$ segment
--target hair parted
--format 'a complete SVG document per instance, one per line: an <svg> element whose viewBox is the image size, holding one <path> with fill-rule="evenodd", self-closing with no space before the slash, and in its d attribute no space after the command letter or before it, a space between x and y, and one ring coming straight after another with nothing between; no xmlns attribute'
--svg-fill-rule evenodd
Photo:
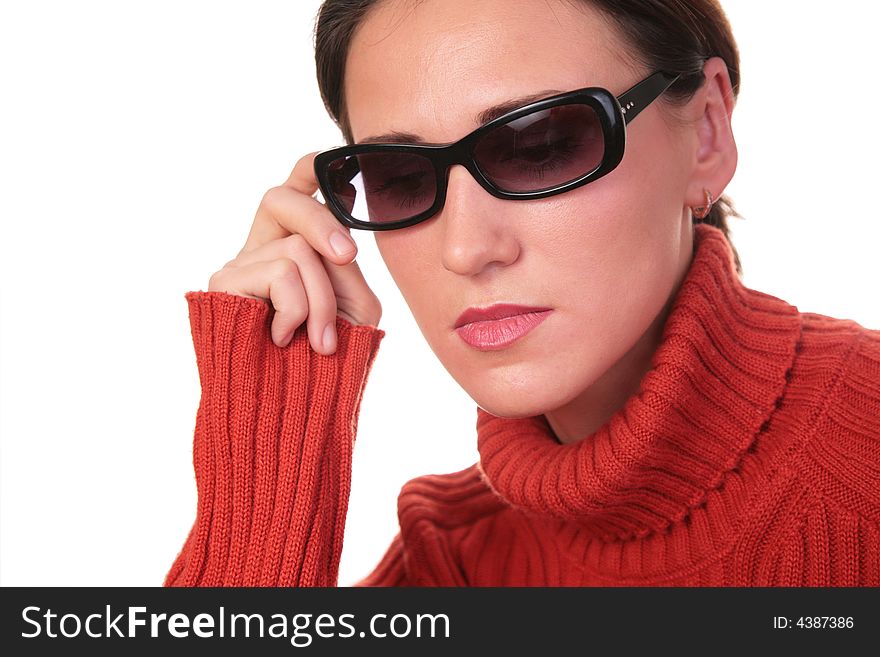
<svg viewBox="0 0 880 657"><path fill-rule="evenodd" d="M703 66L706 59L715 56L721 57L727 66L734 98L738 97L740 85L739 52L728 20L718 0L565 0L574 6L588 4L602 12L617 28L624 39L633 47L628 54L649 71L660 70L682 77L666 91L664 102L684 105L704 83ZM349 46L356 31L370 11L384 0L324 0L316 16L314 38L317 81L324 105L349 145L353 142L344 94L345 67ZM694 219L695 223L706 223L719 228L730 243L737 273L742 276L741 260L729 236L728 217L741 217L727 196L723 195L714 202L708 215L702 220Z"/></svg>

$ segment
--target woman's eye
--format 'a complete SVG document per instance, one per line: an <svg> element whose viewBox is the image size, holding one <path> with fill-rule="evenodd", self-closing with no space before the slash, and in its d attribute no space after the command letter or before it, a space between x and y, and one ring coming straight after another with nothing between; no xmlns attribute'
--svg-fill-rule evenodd
<svg viewBox="0 0 880 657"><path fill-rule="evenodd" d="M380 185L374 187L369 191L372 193L384 193L392 190L396 192L405 192L410 193L418 190L422 186L426 174L423 172L395 176L388 179Z"/></svg>
<svg viewBox="0 0 880 657"><path fill-rule="evenodd" d="M549 144L542 144L531 147L526 147L518 148L508 157L502 161L515 161L519 160L528 163L543 163L551 161L555 158L560 158L565 159L573 152L577 145L566 141Z"/></svg>
<svg viewBox="0 0 880 657"><path fill-rule="evenodd" d="M546 145L542 146L524 149L520 150L518 154L520 158L530 161L539 162L545 160L549 156L553 155L555 151L552 147Z"/></svg>

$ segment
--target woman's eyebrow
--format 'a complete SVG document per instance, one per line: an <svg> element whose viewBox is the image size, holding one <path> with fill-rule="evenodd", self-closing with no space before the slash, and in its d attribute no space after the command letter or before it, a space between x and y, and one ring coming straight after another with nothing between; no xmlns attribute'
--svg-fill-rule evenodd
<svg viewBox="0 0 880 657"><path fill-rule="evenodd" d="M475 117L476 125L482 125L499 117L506 113L529 103L562 92L555 89L549 89L510 99L485 109L478 113ZM413 133L397 131L374 136L370 136L356 143L359 144L382 143L425 143L424 139Z"/></svg>
<svg viewBox="0 0 880 657"><path fill-rule="evenodd" d="M547 89L542 91L508 100L488 108L480 112L476 118L478 125L482 125L499 117L508 112L527 104L561 92L560 90L552 89Z"/></svg>

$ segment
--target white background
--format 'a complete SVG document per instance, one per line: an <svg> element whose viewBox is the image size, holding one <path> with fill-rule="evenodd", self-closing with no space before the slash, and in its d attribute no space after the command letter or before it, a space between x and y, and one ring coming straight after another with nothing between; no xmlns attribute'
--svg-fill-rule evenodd
<svg viewBox="0 0 880 657"><path fill-rule="evenodd" d="M0 11L0 304L0 582L4 585L160 585L194 520L196 499L190 447L200 392L184 293L207 287L208 276L239 252L264 190L282 182L301 154L342 143L341 137L324 110L315 81L311 31L319 0L260 2L3 2ZM880 328L878 293L877 117L875 3L724 0L742 55L742 88L733 123L740 154L739 169L728 191L746 220L733 220L732 231L745 268L745 283L810 311L854 320L870 328ZM380 327L387 332L363 396L340 584L350 584L373 568L397 530L396 498L402 483L420 474L456 471L476 461L475 406L428 349L367 233L352 231L360 247L359 264L385 307Z"/></svg>

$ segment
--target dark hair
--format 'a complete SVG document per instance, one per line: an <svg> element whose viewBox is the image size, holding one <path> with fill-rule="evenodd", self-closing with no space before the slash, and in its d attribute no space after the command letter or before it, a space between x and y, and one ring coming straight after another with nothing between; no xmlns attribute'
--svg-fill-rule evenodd
<svg viewBox="0 0 880 657"><path fill-rule="evenodd" d="M687 102L704 82L703 67L705 60L714 56L720 56L727 65L734 98L738 97L740 83L738 49L727 18L717 0L567 0L572 5L589 4L603 12L632 46L631 56L648 70L660 70L682 76L664 95L664 101L674 104ZM383 0L324 0L317 15L314 34L317 80L325 108L342 132L346 144L353 142L344 94L345 67L349 44L368 12L380 4ZM707 223L719 228L730 243L738 275L743 275L740 258L730 239L727 217L740 216L727 196L723 194L713 205L705 219L693 219L697 223Z"/></svg>

